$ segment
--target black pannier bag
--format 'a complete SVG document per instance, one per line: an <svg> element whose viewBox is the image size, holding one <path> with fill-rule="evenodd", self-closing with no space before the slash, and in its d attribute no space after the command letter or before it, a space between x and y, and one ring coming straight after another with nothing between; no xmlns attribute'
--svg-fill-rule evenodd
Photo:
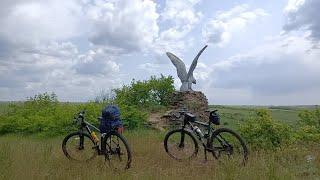
<svg viewBox="0 0 320 180"><path fill-rule="evenodd" d="M218 114L213 112L211 112L209 118L212 123L216 125L220 125L220 118Z"/></svg>

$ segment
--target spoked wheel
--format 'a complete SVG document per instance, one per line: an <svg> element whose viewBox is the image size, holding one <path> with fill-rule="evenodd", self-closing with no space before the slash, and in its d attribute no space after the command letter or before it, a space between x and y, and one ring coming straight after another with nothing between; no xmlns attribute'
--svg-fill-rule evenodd
<svg viewBox="0 0 320 180"><path fill-rule="evenodd" d="M96 150L94 141L91 138L88 134L78 132L74 132L66 136L63 141L62 145L62 149L64 153L67 157L68 158L72 160L83 162L92 160L97 154L97 150Z"/></svg>
<svg viewBox="0 0 320 180"><path fill-rule="evenodd" d="M169 155L171 157L175 159L180 161L183 160L189 160L197 156L198 150L198 144L194 136L189 132L183 129L177 129L171 131L166 134L164 141L164 146L166 151Z"/></svg>
<svg viewBox="0 0 320 180"><path fill-rule="evenodd" d="M111 132L106 136L108 137L104 137L105 151L105 158L111 168L115 170L122 170L130 168L131 162L131 151L129 146L125 138L120 134L116 132Z"/></svg>
<svg viewBox="0 0 320 180"><path fill-rule="evenodd" d="M232 130L227 128L219 128L214 131L211 138L212 152L213 156L221 162L229 161L240 164L245 165L246 162L248 158L248 150L246 145L244 141L239 134Z"/></svg>

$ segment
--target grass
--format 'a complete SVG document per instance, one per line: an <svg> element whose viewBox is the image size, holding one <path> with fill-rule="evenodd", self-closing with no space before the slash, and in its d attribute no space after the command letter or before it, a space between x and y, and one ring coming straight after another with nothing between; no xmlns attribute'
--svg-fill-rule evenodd
<svg viewBox="0 0 320 180"><path fill-rule="evenodd" d="M315 107L313 106L284 106L286 107L279 106L281 107L274 106L270 107L264 106L223 106L220 105L216 106L210 106L211 109L218 109L218 111L221 117L221 123L234 129L238 129L238 124L240 123L244 120L255 114L255 109L260 108L265 108L269 110L271 112L272 118L278 121L283 122L291 126L295 126L299 119L298 115L301 110L306 109L311 109Z"/></svg>
<svg viewBox="0 0 320 180"><path fill-rule="evenodd" d="M35 137L7 136L0 137L0 179L196 179L290 179L314 179L319 178L320 158L319 145L307 145L309 146L298 145L275 151L262 151L250 152L249 161L245 167L230 163L219 163L211 158L209 162L204 163L203 151L199 151L199 157L193 161L189 162L178 162L168 157L164 150L162 140L163 142L164 133L156 131L146 130L140 131L126 132L125 136L127 137L133 151L133 157L132 168L125 172L117 173L110 170L103 162L103 158L98 156L95 160L89 163L77 163L71 162L65 158L61 150L61 142L64 137L59 137L47 139Z"/></svg>
<svg viewBox="0 0 320 180"><path fill-rule="evenodd" d="M230 163L231 162L220 163L210 158L209 162L203 163L204 157L202 148L199 152L198 158L190 162L178 162L170 158L165 152L162 143L165 133L151 130L138 130L128 132L125 134L133 151L133 157L132 168L125 172L117 173L110 170L104 162L103 157L98 157L93 161L89 163L78 163L70 162L63 154L61 150L61 142L64 136L49 138L44 138L44 136L24 136L12 135L0 136L0 179L140 179L238 179L319 179L320 177L320 145L316 144L297 144L274 151L255 151L250 153L248 163L245 167ZM261 106L211 106L211 108L218 109L221 116L221 121L223 125L236 129L241 122L253 114L256 108L261 108ZM263 107L270 109L273 119L295 126L298 119L298 114L301 110L315 108L307 106L280 106L282 107L273 106L271 107ZM9 103L0 103L0 114L5 114L8 110Z"/></svg>

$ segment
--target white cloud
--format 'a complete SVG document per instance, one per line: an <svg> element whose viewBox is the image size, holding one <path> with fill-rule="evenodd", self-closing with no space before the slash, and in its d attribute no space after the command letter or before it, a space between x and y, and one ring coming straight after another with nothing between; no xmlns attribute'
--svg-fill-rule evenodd
<svg viewBox="0 0 320 180"><path fill-rule="evenodd" d="M196 5L201 1L199 0L195 1L191 0L177 0L173 1L167 0L166 2L166 6L163 11L161 15L163 20L168 20L173 21L174 24L178 26L191 26L195 24L199 21L202 16L202 13L195 10L194 7Z"/></svg>
<svg viewBox="0 0 320 180"><path fill-rule="evenodd" d="M210 67L204 63L200 62L198 62L197 66L194 72L194 75L195 79L206 80L208 79L210 74L212 71L211 67Z"/></svg>
<svg viewBox="0 0 320 180"><path fill-rule="evenodd" d="M202 30L202 35L206 42L218 45L219 46L223 46L227 44L230 40L233 35L240 32L246 28L249 24L255 22L258 18L268 15L263 9L250 9L248 5L244 4L243 5L239 5L235 7L228 11L221 11L217 13L215 17L205 24L204 28Z"/></svg>
<svg viewBox="0 0 320 180"><path fill-rule="evenodd" d="M154 72L161 66L159 64L149 63L145 63L141 64L137 67L139 68L146 71L150 72Z"/></svg>
<svg viewBox="0 0 320 180"><path fill-rule="evenodd" d="M153 71L161 69L162 65L167 65L170 61L164 52L172 52L179 56L194 44L194 37L188 36L200 21L203 15L200 11L196 10L195 6L199 5L202 0L177 0L173 1L169 0L166 0L164 9L160 14L160 20L159 24L167 28L163 28L159 33L159 36L156 38L154 43L150 50L155 60L154 62L142 64L138 67L141 69L145 69L149 71Z"/></svg>
<svg viewBox="0 0 320 180"><path fill-rule="evenodd" d="M165 4L165 8L161 14L161 18L162 22L170 25L169 27L160 32L159 38L155 41L154 51L160 56L164 56L165 52L174 50L178 55L190 46L193 42L193 38L187 37L187 36L195 27L199 22L202 17L203 16L201 12L195 9L195 6L199 4L201 0L179 0L173 1L167 0Z"/></svg>
<svg viewBox="0 0 320 180"><path fill-rule="evenodd" d="M25 44L29 45L53 40L62 40L72 38L84 33L86 27L80 27L83 19L81 6L75 0L65 1L58 0L48 1L35 0L33 1L17 1L15 4L11 3L3 4L6 5L7 13L1 14L0 19L1 28L0 31L0 39L6 39L12 43L17 44Z"/></svg>
<svg viewBox="0 0 320 180"><path fill-rule="evenodd" d="M108 55L98 49L94 50L89 50L86 54L80 55L79 55L73 68L75 69L78 74L89 75L99 75L106 76L106 77L115 73L119 72L120 66L116 62L112 61Z"/></svg>

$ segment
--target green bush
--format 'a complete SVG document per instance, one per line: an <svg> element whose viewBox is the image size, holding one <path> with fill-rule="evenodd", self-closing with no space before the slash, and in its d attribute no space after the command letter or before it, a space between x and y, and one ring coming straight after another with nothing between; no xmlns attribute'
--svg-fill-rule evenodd
<svg viewBox="0 0 320 180"><path fill-rule="evenodd" d="M292 129L288 125L277 122L272 119L270 112L264 109L256 110L256 116L252 117L245 121L241 124L239 129L241 134L246 141L246 142L250 144L251 148L256 149L260 148L265 149L274 149L290 143L292 140Z"/></svg>
<svg viewBox="0 0 320 180"><path fill-rule="evenodd" d="M67 131L73 129L71 125L71 121L74 114L77 110L77 106L67 103L62 104L58 102L57 97L54 93L50 94L47 93L43 93L27 99L28 100L21 104L12 104L9 106L9 110L7 114L2 114L0 117L0 134L13 133L20 133L27 134L36 133L55 134L59 134Z"/></svg>
<svg viewBox="0 0 320 180"><path fill-rule="evenodd" d="M97 117L101 116L101 110L106 104L90 102L81 104L71 103L61 103L54 99L43 99L42 97L47 95L47 93L36 95L37 98L29 98L27 101L20 105L11 104L9 107L9 113L0 115L0 134L16 133L21 134L39 134L52 136L64 134L76 130L76 126L72 122L74 115L84 109L86 110L85 119L98 127L99 123ZM132 106L120 105L121 117L125 126L130 129L141 127L146 120L147 114Z"/></svg>
<svg viewBox="0 0 320 180"><path fill-rule="evenodd" d="M298 121L297 137L299 140L308 141L312 141L319 142L320 140L320 109L316 109L314 110L305 110L299 113L299 116L300 120Z"/></svg>
<svg viewBox="0 0 320 180"><path fill-rule="evenodd" d="M170 76L166 77L162 75L158 78L152 75L149 80L139 81L132 80L130 85L125 85L120 88L114 90L115 94L114 103L120 107L124 124L129 127L132 128L142 127L147 120L147 116L149 112L157 111L165 109L168 104L169 104L171 95L174 91L173 78Z"/></svg>
<svg viewBox="0 0 320 180"><path fill-rule="evenodd" d="M148 112L153 110L160 109L167 106L169 102L169 97L174 90L173 79L171 76L166 77L162 75L159 79L153 76L148 80L144 81L132 81L130 85L114 90L115 96L109 92L101 92L93 102L83 103L62 103L58 101L56 94L53 93L49 94L47 93L39 94L29 98L23 103L10 104L5 112L0 115L0 134L14 133L31 134L56 135L64 134L73 130L76 130L76 126L72 124L72 120L75 114L84 109L86 110L86 119L95 125L98 125L97 117L101 116L101 111L106 105L115 103L121 109L121 117L125 126L130 129L142 127L147 119Z"/></svg>
<svg viewBox="0 0 320 180"><path fill-rule="evenodd" d="M121 88L115 90L116 97L115 99L115 103L121 105L126 104L124 105L134 106L138 108L149 109L155 106L166 106L169 104L171 95L174 91L173 78L170 76L166 77L161 74L161 78L157 78L153 76L148 80L142 81L138 81L132 80L131 85L125 85Z"/></svg>
<svg viewBox="0 0 320 180"><path fill-rule="evenodd" d="M121 112L122 113L121 116L122 120L125 126L131 129L140 128L143 126L147 119L147 113L138 109L133 106L123 105L120 106Z"/></svg>

